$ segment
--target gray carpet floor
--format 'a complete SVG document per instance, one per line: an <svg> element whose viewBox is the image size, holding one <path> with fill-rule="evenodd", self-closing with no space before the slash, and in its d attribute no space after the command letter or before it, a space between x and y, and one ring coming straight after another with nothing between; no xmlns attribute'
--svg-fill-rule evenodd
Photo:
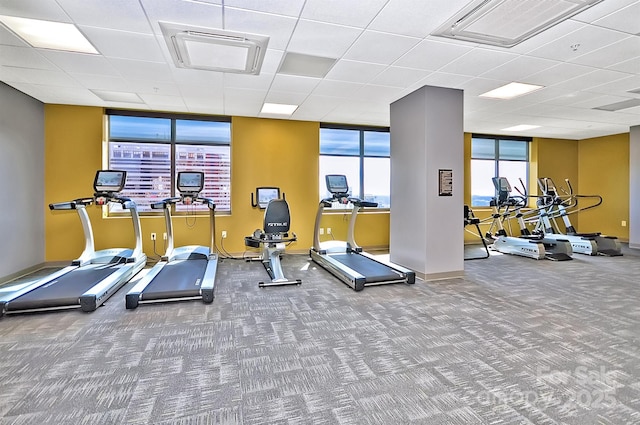
<svg viewBox="0 0 640 425"><path fill-rule="evenodd" d="M132 311L125 309L124 294L135 282L135 278L94 313L71 311L6 316L0 320L0 425L8 424L549 424L640 424L640 256L625 248L625 256L616 258L576 256L571 262L538 261L503 255L465 263L466 278L369 287L357 293L312 263L306 255L287 255L282 260L287 277L304 279L301 286L259 288L257 282L267 277L260 263L226 260L219 267L215 300L210 306L197 301L142 306Z"/></svg>

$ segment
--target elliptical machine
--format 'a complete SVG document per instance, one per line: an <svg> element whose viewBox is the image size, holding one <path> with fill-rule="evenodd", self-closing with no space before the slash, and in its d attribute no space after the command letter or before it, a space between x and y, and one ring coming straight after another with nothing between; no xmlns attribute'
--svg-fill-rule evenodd
<svg viewBox="0 0 640 425"><path fill-rule="evenodd" d="M535 259L547 259L555 261L564 261L571 260L572 250L571 244L565 239L549 239L542 235L531 234L524 221L524 215L521 210L526 206L527 195L524 191L517 197L511 196L511 187L506 177L494 177L492 179L498 195L489 202L494 211L492 216L493 221L486 237L494 241L490 247L498 252L523 256ZM521 237L508 236L502 222L516 217L520 229ZM490 233L494 227L498 228L495 234Z"/></svg>
<svg viewBox="0 0 640 425"><path fill-rule="evenodd" d="M256 229L252 235L245 237L245 246L261 249L261 254L259 258L271 279L270 282L260 281L258 287L292 285L300 285L303 281L299 279L291 280L285 277L282 268L280 257L288 244L298 240L294 232L289 235L290 227L290 213L288 204L284 196L280 198L279 188L267 187L256 188L256 197L259 203L254 203L252 193L252 206L265 208L263 224L263 229Z"/></svg>
<svg viewBox="0 0 640 425"><path fill-rule="evenodd" d="M571 223L569 218L569 214L599 206L602 202L602 197L599 195L574 195L572 186L569 180L565 179L568 190L565 197L561 197L552 179L550 178L541 178L538 181L542 194L541 200L546 205L541 215L542 224L538 223L539 226L543 226L545 232L554 230L550 220L555 222L555 218L560 217L563 221L566 231L566 236L571 242L576 252L584 253L590 255L617 256L622 256L621 245L617 237L604 235L598 232L594 233L578 233ZM568 211L567 207L577 207L579 198L597 198L598 201L593 205L578 209Z"/></svg>

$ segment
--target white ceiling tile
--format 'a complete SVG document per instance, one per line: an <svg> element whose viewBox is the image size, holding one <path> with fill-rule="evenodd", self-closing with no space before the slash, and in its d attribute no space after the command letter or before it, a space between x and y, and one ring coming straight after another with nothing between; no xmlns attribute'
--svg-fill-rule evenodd
<svg viewBox="0 0 640 425"><path fill-rule="evenodd" d="M352 27L305 20L300 20L297 25L289 43L287 50L291 52L304 52L311 55L333 58L341 58L344 54L360 35L363 30Z"/></svg>
<svg viewBox="0 0 640 425"><path fill-rule="evenodd" d="M12 82L19 82L26 83L27 81L21 76L21 72L23 68L10 67L4 66L0 66L0 81L7 83Z"/></svg>
<svg viewBox="0 0 640 425"><path fill-rule="evenodd" d="M526 83L546 86L550 86L566 80L578 77L587 74L593 70L592 68L580 65L565 63L560 63L560 64L534 74L528 76L525 81L520 81Z"/></svg>
<svg viewBox="0 0 640 425"><path fill-rule="evenodd" d="M224 86L231 88L241 88L257 90L268 90L272 83L276 75L274 74L261 73L260 75L246 75L240 74L228 73L224 75Z"/></svg>
<svg viewBox="0 0 640 425"><path fill-rule="evenodd" d="M311 97L319 97L323 98L331 96L339 98L352 96L355 92L364 86L364 84L344 81L330 80L324 79L316 86Z"/></svg>
<svg viewBox="0 0 640 425"><path fill-rule="evenodd" d="M262 108L267 92L260 90L250 90L238 88L225 88L224 93L224 114L227 115L252 116L258 116Z"/></svg>
<svg viewBox="0 0 640 425"><path fill-rule="evenodd" d="M375 85L387 86L403 88L409 87L430 74L430 71L409 68L405 68L394 66L390 66L383 71L370 82Z"/></svg>
<svg viewBox="0 0 640 425"><path fill-rule="evenodd" d="M533 56L566 62L588 53L592 52L606 46L622 40L629 35L607 29L593 26L585 26L580 29L557 39L537 49L532 50L529 54Z"/></svg>
<svg viewBox="0 0 640 425"><path fill-rule="evenodd" d="M529 54L530 52L555 41L562 37L566 36L586 27L586 24L569 19L559 23L536 35L524 41L509 49L512 53L525 53ZM501 49L500 47L496 47L488 46L487 48Z"/></svg>
<svg viewBox="0 0 640 425"><path fill-rule="evenodd" d="M627 60L640 52L640 37L634 36L619 41L612 44L577 57L570 60L570 62L600 68L610 68L612 64L616 64ZM637 18L640 20L640 13ZM637 72L640 72L640 68L638 68Z"/></svg>
<svg viewBox="0 0 640 425"><path fill-rule="evenodd" d="M116 76L119 75L116 70L107 59L100 55L83 54L42 49L40 53L52 63L65 72L72 72L89 74L110 75Z"/></svg>
<svg viewBox="0 0 640 425"><path fill-rule="evenodd" d="M307 119L307 117L318 116L324 116L330 112L343 102L346 100L332 96L311 95L298 107L298 109L294 112L293 117L297 119Z"/></svg>
<svg viewBox="0 0 640 425"><path fill-rule="evenodd" d="M383 33L375 31L364 31L348 51L344 57L345 59L389 65L391 64L421 41L416 38Z"/></svg>
<svg viewBox="0 0 640 425"><path fill-rule="evenodd" d="M339 60L328 73L326 77L328 79L364 83L368 83L378 74L386 68L385 65L362 62L346 60Z"/></svg>
<svg viewBox="0 0 640 425"><path fill-rule="evenodd" d="M26 18L46 20L58 22L70 22L69 18L60 6L54 1L32 0L2 0L0 3L0 15L6 15Z"/></svg>
<svg viewBox="0 0 640 425"><path fill-rule="evenodd" d="M583 75L578 78L571 79L554 85L557 88L567 90L588 90L589 88L605 84L628 77L628 74L615 71L597 69L594 71Z"/></svg>
<svg viewBox="0 0 640 425"><path fill-rule="evenodd" d="M111 58L109 61L113 68L117 70L121 76L127 79L148 79L154 81L173 81L173 76L171 67L163 62L151 62L126 59Z"/></svg>
<svg viewBox="0 0 640 425"><path fill-rule="evenodd" d="M150 22L153 29L156 34L162 34L158 22L163 21L196 26L223 29L223 20L222 7L219 5L206 3L202 1L176 0L139 0Z"/></svg>
<svg viewBox="0 0 640 425"><path fill-rule="evenodd" d="M320 78L303 77L290 75L276 74L271 84L270 91L281 92L301 93L307 95L313 91L320 81Z"/></svg>
<svg viewBox="0 0 640 425"><path fill-rule="evenodd" d="M77 88L81 90L84 90L83 86L67 74L61 71L57 71L38 69L22 68L19 72L24 81L28 81L29 83L55 87L60 86L70 88Z"/></svg>
<svg viewBox="0 0 640 425"><path fill-rule="evenodd" d="M59 69L39 53L38 50L28 47L21 47L0 45L0 58L2 65L16 67L42 69L54 70Z"/></svg>
<svg viewBox="0 0 640 425"><path fill-rule="evenodd" d="M270 13L289 16L298 17L305 2L304 0L224 0L224 6Z"/></svg>
<svg viewBox="0 0 640 425"><path fill-rule="evenodd" d="M232 31L243 32L261 35L266 35L270 37L268 48L280 50L285 50L288 44L296 24L295 18L231 8L225 8L224 21L225 29Z"/></svg>
<svg viewBox="0 0 640 425"><path fill-rule="evenodd" d="M149 79L139 80L127 79L127 87L128 91L145 94L169 97L168 96L182 97L179 87L174 83L154 81Z"/></svg>
<svg viewBox="0 0 640 425"><path fill-rule="evenodd" d="M612 78L612 80L604 82L603 84L598 85L594 84L592 87L588 88L589 91L598 93L627 96L639 96L628 91L640 89L640 73L632 75L618 79ZM616 75L620 75L618 72Z"/></svg>
<svg viewBox="0 0 640 425"><path fill-rule="evenodd" d="M481 48L474 48L474 49L444 66L439 69L440 72L444 72L462 75L479 75L517 58L518 55L501 51L497 51Z"/></svg>
<svg viewBox="0 0 640 425"><path fill-rule="evenodd" d="M467 82L473 78L471 77L462 75L442 73L440 72L434 72L406 89L403 93L406 95L424 86L429 86L451 88L460 89Z"/></svg>
<svg viewBox="0 0 640 425"><path fill-rule="evenodd" d="M137 60L155 62L164 62L165 59L159 46L158 41L154 35L144 34L91 27L82 27L84 33L101 54L107 57Z"/></svg>
<svg viewBox="0 0 640 425"><path fill-rule="evenodd" d="M341 0L307 0L302 11L301 18L305 19L338 24L362 28L366 28L388 0L351 0L347 1Z"/></svg>
<svg viewBox="0 0 640 425"><path fill-rule="evenodd" d="M612 70L629 73L631 74L636 73L640 70L640 56L636 56L629 59L625 61L611 65L608 68Z"/></svg>
<svg viewBox="0 0 640 425"><path fill-rule="evenodd" d="M370 25L370 28L375 30L423 38L428 35L439 26L465 6L469 0L432 1L417 0L390 0Z"/></svg>
<svg viewBox="0 0 640 425"><path fill-rule="evenodd" d="M270 103L289 104L298 105L302 103L306 98L308 94L290 92L269 90L263 102Z"/></svg>
<svg viewBox="0 0 640 425"><path fill-rule="evenodd" d="M532 74L543 71L558 64L557 61L521 55L510 61L496 67L484 73L480 74L483 78L487 78L499 80L514 81L518 82L526 80L526 77Z"/></svg>
<svg viewBox="0 0 640 425"><path fill-rule="evenodd" d="M162 110L168 107L172 107L181 108L181 110L185 110L186 106L181 98L173 95L162 95L143 93L139 93L139 95L145 102L147 104L151 106L160 106Z"/></svg>
<svg viewBox="0 0 640 425"><path fill-rule="evenodd" d="M60 6L64 9L67 14L76 24L85 26L104 27L112 29L142 33L153 33L148 23L143 10L139 2L128 0L111 0L107 1L101 0L56 0Z"/></svg>
<svg viewBox="0 0 640 425"><path fill-rule="evenodd" d="M192 113L196 113L209 114L220 115L224 114L223 96L222 95L218 98L206 97L187 97L183 98L184 102L188 109Z"/></svg>
<svg viewBox="0 0 640 425"><path fill-rule="evenodd" d="M474 47L462 45L445 43L431 39L425 39L396 61L394 65L419 69L436 71L445 65L471 51Z"/></svg>
<svg viewBox="0 0 640 425"><path fill-rule="evenodd" d="M402 97L402 92L400 88L367 84L354 93L350 98L361 100L375 101L389 104L394 101Z"/></svg>
<svg viewBox="0 0 640 425"><path fill-rule="evenodd" d="M631 35L636 35L640 34L640 2L636 2L626 7L616 11L594 22L595 25L613 29L617 31L623 31Z"/></svg>
<svg viewBox="0 0 640 425"><path fill-rule="evenodd" d="M583 108L592 109L598 107L624 101L629 100L629 97L625 97L609 95L596 94L592 94L592 97L588 99L583 99L570 104L568 106L579 108Z"/></svg>
<svg viewBox="0 0 640 425"><path fill-rule="evenodd" d="M632 4L637 3L638 0L607 0L601 2L594 6L570 18L574 20L587 23L592 23L597 20L607 16Z"/></svg>
<svg viewBox="0 0 640 425"><path fill-rule="evenodd" d="M120 77L107 76L101 75L91 74L69 73L74 79L88 89L100 90L123 91L128 91L128 83L124 78Z"/></svg>
<svg viewBox="0 0 640 425"><path fill-rule="evenodd" d="M224 90L224 86L221 79L207 84L182 84L178 87L183 98L195 98L206 97L210 98L213 102L217 99L222 99Z"/></svg>
<svg viewBox="0 0 640 425"><path fill-rule="evenodd" d="M12 46L23 47L29 47L29 44L27 43L19 37L17 37L14 33L7 29L4 25L0 24L0 45Z"/></svg>

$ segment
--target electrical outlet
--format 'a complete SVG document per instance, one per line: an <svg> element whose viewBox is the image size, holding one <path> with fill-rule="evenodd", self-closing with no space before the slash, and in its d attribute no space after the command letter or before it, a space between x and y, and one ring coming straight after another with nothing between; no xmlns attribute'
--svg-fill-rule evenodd
<svg viewBox="0 0 640 425"><path fill-rule="evenodd" d="M327 228L327 234L330 234L328 235L332 234L332 229L331 228Z"/></svg>
<svg viewBox="0 0 640 425"><path fill-rule="evenodd" d="M322 235L324 235L324 228L320 228L319 230L319 234Z"/></svg>
<svg viewBox="0 0 640 425"><path fill-rule="evenodd" d="M221 233L221 237L224 239L225 238L227 238L227 231L225 230L224 229Z"/></svg>
<svg viewBox="0 0 640 425"><path fill-rule="evenodd" d="M165 231L163 234L163 240L167 240L168 239L167 234Z"/></svg>
<svg viewBox="0 0 640 425"><path fill-rule="evenodd" d="M151 240L154 241L155 241L157 236L156 233L151 233Z"/></svg>
<svg viewBox="0 0 640 425"><path fill-rule="evenodd" d="M621 223L622 228L623 227L626 227L627 223L624 219Z"/></svg>

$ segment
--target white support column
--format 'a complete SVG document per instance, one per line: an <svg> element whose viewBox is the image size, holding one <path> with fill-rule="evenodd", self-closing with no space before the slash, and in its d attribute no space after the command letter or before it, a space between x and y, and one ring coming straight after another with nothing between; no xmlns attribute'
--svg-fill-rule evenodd
<svg viewBox="0 0 640 425"><path fill-rule="evenodd" d="M464 275L463 226L464 139L463 120L463 94L462 90L425 86L391 104L391 207L390 230L390 261L416 271L417 275L428 280L457 277Z"/></svg>
<svg viewBox="0 0 640 425"><path fill-rule="evenodd" d="M629 155L630 182L629 187L630 191L629 196L629 203L630 207L629 216L629 248L640 249L640 126L635 126L630 128Z"/></svg>

